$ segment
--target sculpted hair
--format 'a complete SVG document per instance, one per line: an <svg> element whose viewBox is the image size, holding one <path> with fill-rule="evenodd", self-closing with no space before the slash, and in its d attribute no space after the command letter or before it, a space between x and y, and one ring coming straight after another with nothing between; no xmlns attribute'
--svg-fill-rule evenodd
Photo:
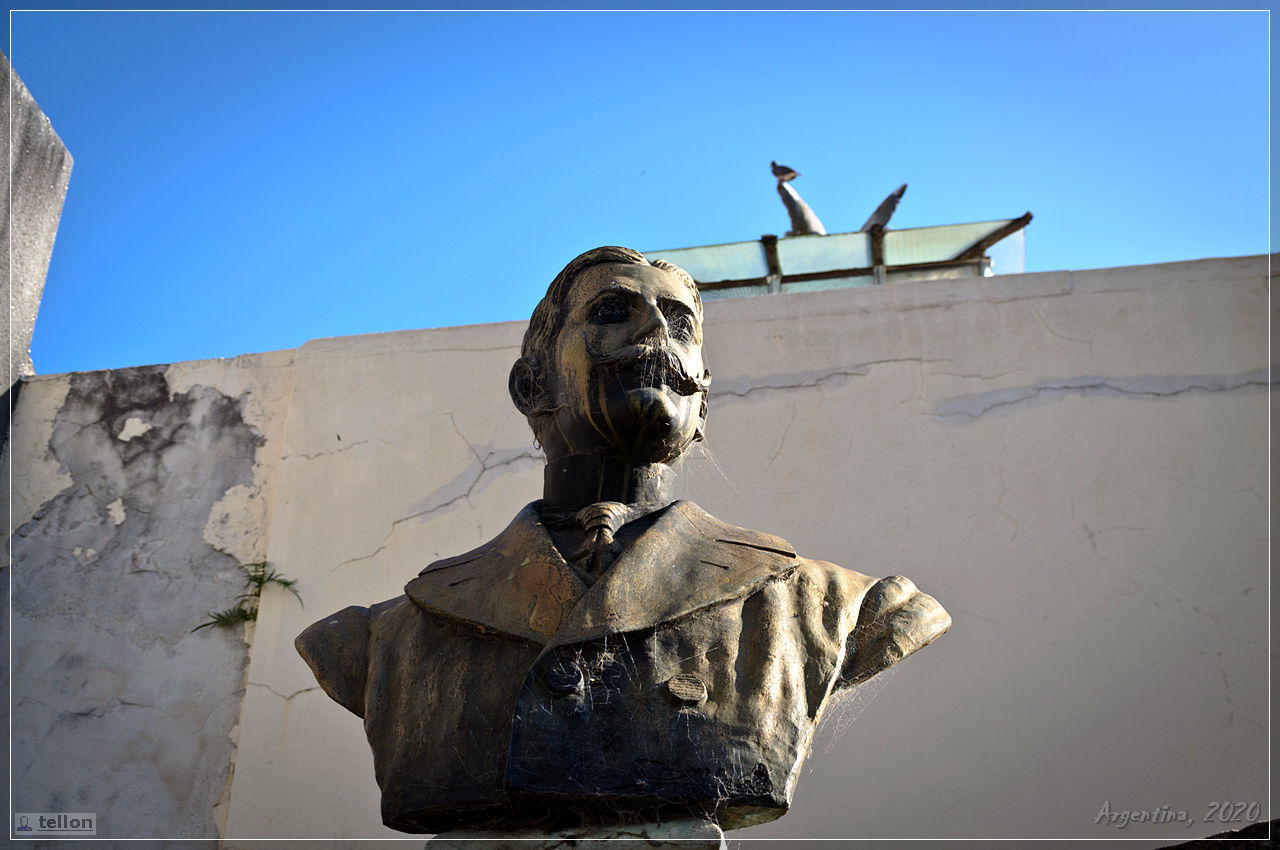
<svg viewBox="0 0 1280 850"><path fill-rule="evenodd" d="M552 347L563 325L565 316L564 306L569 290L577 276L590 267L605 264L622 264L649 265L675 275L682 281L691 292L701 319L702 304L696 283L686 271L664 260L651 261L635 250L618 246L602 246L582 253L567 264L550 284L546 293L534 310L522 344L521 356L528 359L535 368L542 368L550 359Z"/></svg>
<svg viewBox="0 0 1280 850"><path fill-rule="evenodd" d="M674 275L690 290L700 321L703 307L696 283L688 273L674 264L661 260L650 261L637 251L619 246L604 246L587 251L570 261L553 280L544 296L534 309L522 343L521 356L513 367L509 382L512 398L527 417L537 434L537 418L549 412L543 390L543 371L551 361L555 343L563 327L568 293L574 281L583 271L596 265L611 264L649 265Z"/></svg>

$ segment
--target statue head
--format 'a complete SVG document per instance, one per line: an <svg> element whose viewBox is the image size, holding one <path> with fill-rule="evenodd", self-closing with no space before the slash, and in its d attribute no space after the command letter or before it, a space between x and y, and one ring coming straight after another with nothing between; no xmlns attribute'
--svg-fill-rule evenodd
<svg viewBox="0 0 1280 850"><path fill-rule="evenodd" d="M702 304L696 285L687 272L663 260L650 261L634 250L618 247L600 247L577 256L556 276L532 315L519 358L510 372L509 387L514 404L528 419L535 436L550 459L572 454L617 454L634 464L669 463L702 436L710 376L702 357Z"/></svg>

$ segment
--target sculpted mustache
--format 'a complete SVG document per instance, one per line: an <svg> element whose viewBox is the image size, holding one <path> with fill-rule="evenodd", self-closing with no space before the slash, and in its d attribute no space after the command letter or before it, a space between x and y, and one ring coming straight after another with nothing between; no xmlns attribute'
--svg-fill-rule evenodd
<svg viewBox="0 0 1280 850"><path fill-rule="evenodd" d="M662 381L681 395L690 395L706 391L709 387L709 380L690 375L686 370L684 364L676 354L663 347L640 344L625 347L608 354L598 351L588 340L585 350L597 364L615 373L639 364L661 370Z"/></svg>

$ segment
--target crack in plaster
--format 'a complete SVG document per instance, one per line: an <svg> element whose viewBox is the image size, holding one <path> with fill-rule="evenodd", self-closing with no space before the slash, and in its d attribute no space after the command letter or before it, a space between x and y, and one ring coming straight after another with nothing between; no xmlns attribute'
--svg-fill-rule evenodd
<svg viewBox="0 0 1280 850"><path fill-rule="evenodd" d="M1020 532L1020 525L1017 520L1003 509L1003 504L1004 500L1008 494L1008 486L1005 479L1005 471L1001 465L997 470L1001 491L994 505L992 506L994 511L1010 522L1013 526L1013 532L1008 542L1013 542L1017 537Z"/></svg>
<svg viewBox="0 0 1280 850"><path fill-rule="evenodd" d="M741 398L759 391L799 389L807 389L830 383L841 383L848 378L866 376L873 366L894 363L907 363L926 364L952 362L944 359L934 360L917 357L886 358L826 371L812 371L773 375L758 379L721 380L713 382L709 398Z"/></svg>
<svg viewBox="0 0 1280 850"><path fill-rule="evenodd" d="M1032 307L1033 314L1047 333L1059 339L1069 342L1087 345L1091 354L1093 350L1093 345L1091 340L1071 337L1056 331L1050 326L1039 307Z"/></svg>
<svg viewBox="0 0 1280 850"><path fill-rule="evenodd" d="M1018 374L1024 371L1023 369L1016 369L992 375L987 375L979 373L964 373L954 372L932 371L928 373L928 377L947 377L959 379L986 381L994 381L1014 374Z"/></svg>
<svg viewBox="0 0 1280 850"><path fill-rule="evenodd" d="M1113 526L1095 530L1086 524L1082 523L1092 550L1095 555L1099 554L1097 548L1097 537L1109 533L1117 531L1144 531L1149 530L1148 527L1124 526Z"/></svg>
<svg viewBox="0 0 1280 850"><path fill-rule="evenodd" d="M307 460L312 460L321 457L340 454L370 443L377 443L388 445L390 441L380 438L371 438L354 442L336 449L311 453L307 453L297 452L281 456L281 461L297 458L301 458Z"/></svg>
<svg viewBox="0 0 1280 850"><path fill-rule="evenodd" d="M833 318L857 317L882 313L900 313L931 309L944 309L974 303L998 305L1033 300L1056 299L1072 295L1131 292L1135 286L1092 289L1075 292L1074 274L1061 271L1062 279L1058 281L1044 280L1039 288L1028 292L1015 289L1006 289L1004 293L992 287L992 278L971 279L979 284L972 287L963 287L957 283L962 279L950 279L954 284L943 293L921 298L912 285L917 282L893 284L889 286L895 297L879 303L845 307L831 314ZM778 319L773 315L740 317L738 321L745 325L761 324L775 327ZM883 287L866 287L870 291L880 291Z"/></svg>
<svg viewBox="0 0 1280 850"><path fill-rule="evenodd" d="M797 409L793 403L790 410L790 415L780 437L776 448L765 467L766 472L778 460L784 448L791 428L794 423L797 416Z"/></svg>
<svg viewBox="0 0 1280 850"><path fill-rule="evenodd" d="M26 704L33 704L45 709L53 716L48 728L31 750L32 759L24 769L18 784L23 785L26 775L40 760L41 752L49 738L58 730L59 722L66 718L75 722L81 718L92 718L101 719L114 709L147 709L156 711L166 716L177 726L187 732L193 737L197 737L213 715L212 711L206 714L197 730L191 730L186 723L161 706L133 701L118 697L112 697L104 703L88 705L79 709L58 709L34 697L24 696L15 706L15 711Z"/></svg>
<svg viewBox="0 0 1280 850"><path fill-rule="evenodd" d="M1118 377L1082 376L1060 379L1046 379L1035 384L1011 387L980 393L955 396L939 401L933 410L939 421L963 424L990 414L1002 415L1060 400L1071 395L1117 398L1162 399L1190 393L1221 393L1261 389L1269 387L1267 368L1234 375L1201 375L1197 376L1163 375Z"/></svg>
<svg viewBox="0 0 1280 850"><path fill-rule="evenodd" d="M319 686L312 686L299 689L287 695L283 694L272 687L264 683L249 681L247 686L263 688L286 702L301 694L319 690Z"/></svg>
<svg viewBox="0 0 1280 850"><path fill-rule="evenodd" d="M62 713L41 701L29 696L24 696L15 704L13 713L16 715L21 707L28 703L40 706L50 712L53 717L44 733L31 749L30 758L16 782L14 787L22 787L25 783L27 775L34 766L39 763L39 756L48 739L57 728L57 721Z"/></svg>
<svg viewBox="0 0 1280 850"><path fill-rule="evenodd" d="M470 500L488 473L498 469L528 461L542 462L541 452L533 447L498 451L487 445L478 448L469 441L459 428L453 412L445 412L454 431L475 459L463 472L425 497L410 513L393 521L381 544L371 553L342 561L332 568L331 573L355 563L370 560L386 549L399 526L412 520L417 520L450 508L462 502L473 505Z"/></svg>
<svg viewBox="0 0 1280 850"><path fill-rule="evenodd" d="M1158 609L1164 610L1162 605L1138 582L1120 565L1098 551L1097 539L1100 535L1117 531L1147 531L1148 527L1120 526L1113 526L1095 530L1086 523L1081 522L1082 527L1086 534L1094 556L1100 561L1111 567L1114 573L1121 577L1140 595Z"/></svg>
<svg viewBox="0 0 1280 850"><path fill-rule="evenodd" d="M459 428L457 424L454 412L445 412L456 435L467 447L476 460L483 464L484 460L476 449L465 436Z"/></svg>

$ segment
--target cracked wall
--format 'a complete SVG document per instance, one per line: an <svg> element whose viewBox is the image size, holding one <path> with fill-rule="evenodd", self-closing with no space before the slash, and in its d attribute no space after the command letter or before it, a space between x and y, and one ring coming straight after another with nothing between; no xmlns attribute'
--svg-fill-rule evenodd
<svg viewBox="0 0 1280 850"><path fill-rule="evenodd" d="M35 378L28 383L15 421L13 574L13 801L16 812L96 812L99 838L216 839L231 773L248 651L242 629L190 631L213 610L227 608L241 588L241 563L265 552L265 486L268 476L258 458L276 427L263 404L281 400L278 371L252 357L226 363L181 364Z"/></svg>
<svg viewBox="0 0 1280 850"><path fill-rule="evenodd" d="M956 623L944 640L832 712L799 779L793 811L743 837L1192 837L1182 825L1133 824L1122 834L1094 819L1105 799L1113 809L1168 805L1193 811L1215 799L1259 800L1266 788L1266 256L1124 268L923 282L712 302L706 306L707 359L714 374L706 441L680 464L679 492L728 522L782 535L802 553L877 575L904 573L947 605ZM150 779L112 804L223 833L225 848L275 846L258 838L314 837L342 847L398 835L379 824L379 796L361 723L322 693L293 648L293 636L324 613L394 597L425 564L488 541L541 489L541 456L505 393L523 322L312 341L295 351L134 372L167 382L166 419L119 402L105 421L107 389L74 389L85 375L35 379L23 391L14 438L16 546L39 544L31 595L15 609L25 625L65 639L17 656L21 693L50 706L23 703L24 754L67 712L48 740L83 741L103 764L93 794L143 765ZM299 582L305 609L283 591L266 594L245 669L238 637L190 629L173 608L204 614L238 562L266 559ZM205 695L207 750L189 744L181 693ZM155 727L133 737L87 733L129 713ZM122 658L95 679L67 669L74 654ZM21 781L51 799L58 774L43 760ZM172 582L175 591L140 609L132 600ZM161 576L178 556L188 567L183 577ZM242 437L218 442L219 421ZM137 573L125 549L148 556ZM130 479L122 457L148 472ZM192 456L205 439L214 458Z"/></svg>
<svg viewBox="0 0 1280 850"><path fill-rule="evenodd" d="M1265 554L1266 257L1253 257L1128 268L935 281L713 302L706 311L707 357L714 376L706 441L681 463L680 492L728 522L783 535L802 553L877 575L904 572L948 606L956 624L943 641L832 713L801 776L792 813L742 836L1110 837L1116 830L1093 822L1100 805L1197 807L1222 795L1252 800L1265 792ZM491 539L541 489L541 462L525 424L506 398L506 378L525 325L503 324L316 341L300 349L269 534L272 560L307 580L305 611L282 595L266 601L252 651L240 741L253 760L238 762L228 821L228 847L254 847L254 837L392 838L378 820L379 795L360 722L322 693L292 648L292 637L324 613L390 598L424 565ZM1186 828L1146 824L1122 834L1185 838Z"/></svg>
<svg viewBox="0 0 1280 850"><path fill-rule="evenodd" d="M270 525L270 559L291 575L306 576L305 610L268 600L256 633L240 738L242 749L263 754L251 763L238 762L227 827L228 847L250 846L252 837L293 836L347 838L400 836L379 823L379 795L360 723L318 689L314 678L292 648L295 634L319 616L357 601L389 598L429 562L479 544L499 532L540 489L542 462L527 426L506 397L506 377L519 349L523 323L500 324L314 341L299 349Z"/></svg>

